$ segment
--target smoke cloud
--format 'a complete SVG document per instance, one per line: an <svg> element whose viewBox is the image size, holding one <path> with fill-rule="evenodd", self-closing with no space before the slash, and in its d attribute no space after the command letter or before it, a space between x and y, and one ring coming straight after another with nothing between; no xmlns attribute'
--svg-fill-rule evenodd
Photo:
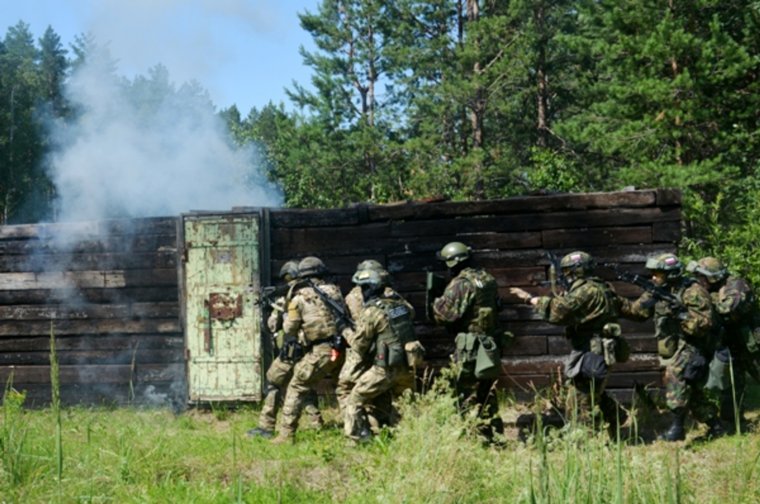
<svg viewBox="0 0 760 504"><path fill-rule="evenodd" d="M87 54L86 62L75 71L67 83L65 93L76 111L74 120L55 124L53 130L55 147L48 164L58 197L57 220L92 220L108 218L172 215L192 210L226 210L236 206L279 206L282 202L281 191L268 182L263 172L260 154L255 146L239 147L233 144L222 120L216 115L214 106L201 84L192 79L177 87L169 75L169 69L181 68L184 76L209 70L208 61L217 47L209 43L207 51L194 51L192 47L180 47L181 38L172 45L162 43L171 32L159 34L165 26L182 25L180 5L190 4L202 9L211 9L216 3L198 0L185 3L178 0L150 1L136 0L132 2L102 1L94 16L96 53ZM139 75L131 79L119 76L117 64L127 61L134 65L142 62L147 53L161 59L163 53L173 64L169 68L159 60L154 62L146 77ZM225 0L217 4L220 15L239 15L252 30L260 19L241 0ZM108 39L102 29L116 25L105 21L109 19L121 19L120 28ZM197 38L202 41L207 35L200 30ZM117 52L129 47L133 49L127 53ZM150 52L148 46L162 49Z"/></svg>

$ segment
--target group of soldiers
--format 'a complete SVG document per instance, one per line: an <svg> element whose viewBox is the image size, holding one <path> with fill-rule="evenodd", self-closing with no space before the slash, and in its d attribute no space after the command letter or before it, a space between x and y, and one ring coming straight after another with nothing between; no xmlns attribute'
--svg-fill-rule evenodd
<svg viewBox="0 0 760 504"><path fill-rule="evenodd" d="M636 283L644 287L644 293L634 301L618 295L609 283L594 275L595 259L581 250L563 256L557 267L564 289L552 289L552 295L538 296L513 286L509 292L532 307L539 318L565 327L572 350L565 363L566 413L606 423L613 431L627 420L627 412L605 390L611 365L627 360L630 350L620 331L619 318L638 320L654 319L658 351L665 366L666 403L672 417L669 429L659 437L670 442L684 439L686 414L708 425L708 435L715 437L725 433L724 421L734 421L741 414L746 374L760 375L754 359L760 348L760 334L755 299L747 281L730 275L720 261L708 256L685 267L677 256L665 253L645 262L652 279ZM327 280L328 269L320 259L312 256L284 263L279 276L287 290L273 303L267 326L275 338L276 357L266 373L266 393L257 428L250 430L248 435L272 438L274 443L293 442L302 411L317 428L322 425L315 389L329 377L337 376L336 393L345 435L357 444L369 440L381 427L398 421L392 400L413 387L418 368L424 363L424 349L414 332L415 308L393 289L389 272L375 259L360 262L352 278L354 287L344 298L338 286ZM431 316L454 336L454 386L460 413L477 415L479 432L487 442L496 442L505 429L497 408L496 379L502 374L501 351L512 335L498 329L499 293L495 277L475 265L471 249L460 241L446 244L436 256L448 266L451 277L441 294L430 300Z"/></svg>
<svg viewBox="0 0 760 504"><path fill-rule="evenodd" d="M651 275L651 281L622 274L622 278L645 288L643 294L633 301L617 295L608 283L593 275L595 260L588 254L579 250L562 258L560 267L569 282L566 292L552 296L534 296L519 288L510 289L512 293L533 306L538 316L552 323L565 325L572 349L564 370L569 386L567 406L581 412L590 412L596 404L604 420L614 429L626 420L626 412L604 391L610 366L627 359L630 352L627 342L620 335L619 318L642 320L653 318L659 355L665 367L664 381L667 407L671 417L669 428L658 437L664 441L679 441L685 439L685 421L689 412L697 421L707 424L707 438L718 437L726 432L726 421L738 425L742 420L745 374L760 377L757 366L760 337L760 326L754 294L746 280L732 276L718 259L706 256L685 266L676 255L667 253L648 259L644 265Z"/></svg>

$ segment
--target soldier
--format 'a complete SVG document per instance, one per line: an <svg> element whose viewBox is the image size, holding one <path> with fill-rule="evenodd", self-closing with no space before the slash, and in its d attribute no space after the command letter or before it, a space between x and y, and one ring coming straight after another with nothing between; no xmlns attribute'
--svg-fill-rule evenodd
<svg viewBox="0 0 760 504"><path fill-rule="evenodd" d="M759 326L754 294L747 281L742 278L729 275L727 270L719 259L712 257L705 257L688 264L687 271L691 272L710 293L720 326L720 331L715 331L719 338L718 347L710 364L710 374L706 388L720 394L720 413L721 419L735 424L738 411L738 420L743 421L743 401L746 384L746 373L750 373L755 379L760 379L760 370L758 366L758 349L755 328Z"/></svg>
<svg viewBox="0 0 760 504"><path fill-rule="evenodd" d="M290 293L284 296L279 296L272 304L273 309L267 320L267 326L273 337L276 357L267 371L265 396L259 418L258 427L248 431L248 436L259 436L267 438L271 438L275 429L277 413L281 406L284 393L292 376L295 364L300 357L300 349L295 341L290 341L286 347L284 340L283 323ZM279 271L279 278L288 285L288 290L292 289L298 278L298 261L291 260L286 262ZM304 409L313 426L319 428L323 425L322 417L317 406L317 394L311 394L307 399Z"/></svg>
<svg viewBox="0 0 760 504"><path fill-rule="evenodd" d="M283 325L283 329L286 341L299 339L304 349L304 355L295 365L292 378L287 388L280 423L279 435L272 441L276 443L290 442L294 440L300 414L309 395L320 380L337 370L341 362L333 356L336 342L342 328L338 317L331 307L328 299L343 307L344 300L338 287L322 279L328 270L318 257L306 257L300 261L298 268L299 284L292 294Z"/></svg>
<svg viewBox="0 0 760 504"><path fill-rule="evenodd" d="M665 372L666 402L672 417L670 428L658 438L670 442L685 439L684 421L689 410L696 419L709 424L708 437L715 437L723 434L724 430L718 416L716 407L705 394L704 387L708 377L708 363L714 352L715 348L712 330L714 319L710 296L706 289L693 279L683 275L684 269L679 258L673 254L666 253L647 260L645 267L651 271L653 285L664 289L669 296L660 296L646 291L636 301L623 300L622 315L628 318L642 320L654 317L659 356L665 360ZM669 299L671 295L675 301Z"/></svg>
<svg viewBox="0 0 760 504"><path fill-rule="evenodd" d="M345 362L341 368L336 391L342 418L345 418L345 406L352 389L361 375L369 369L372 364L369 360L365 359L350 347L346 351ZM391 422L391 408L390 394L385 394L377 397L374 404L365 406L365 408L372 430L377 431L381 424ZM369 259L358 264L354 279L362 271L376 271L383 280L384 286L383 298L396 298L406 302L391 288L389 274L377 260ZM361 286L357 284L345 297L345 302L352 320L358 320L365 304ZM414 317L414 311L411 305L407 303L409 309Z"/></svg>
<svg viewBox="0 0 760 504"><path fill-rule="evenodd" d="M542 319L552 323L566 326L565 335L570 340L571 352L565 364L564 373L568 381L566 412L568 416L579 414L584 418L593 419L593 407L598 406L605 421L609 424L611 435L617 432L617 427L626 421L627 415L615 400L605 392L609 366L620 360L627 359L627 343L620 336L620 327L617 323L621 301L610 285L592 274L596 263L587 252L575 251L564 256L559 263L562 274L568 285L568 291L561 295L545 296L534 296L520 288L511 288L510 292L534 307L535 311Z"/></svg>
<svg viewBox="0 0 760 504"><path fill-rule="evenodd" d="M504 424L498 413L498 400L495 393L494 382L501 371L500 353L501 341L495 337L497 327L496 320L498 309L498 292L495 278L485 270L469 266L472 260L470 247L460 242L452 242L445 245L437 254L438 259L444 261L454 277L447 285L442 295L433 301L432 311L436 322L445 325L455 336L456 351L455 356L459 369L455 385L460 412L464 413L471 408L477 408L478 415L486 421L479 429L488 442L494 442L495 434L504 434ZM482 346L490 360L489 373L481 372L477 362L478 349Z"/></svg>
<svg viewBox="0 0 760 504"><path fill-rule="evenodd" d="M358 270L353 277L353 282L361 289L364 306L358 318L355 330L346 330L344 333L352 350L362 362L369 362L369 368L360 375L345 401L345 416L344 433L353 440L359 442L368 440L372 436L367 416L367 409L376 398L388 392L397 395L412 387L414 378L407 360L407 350L413 351L411 346L421 349L414 332L413 320L414 314L408 303L398 296L386 296L388 277L375 269Z"/></svg>

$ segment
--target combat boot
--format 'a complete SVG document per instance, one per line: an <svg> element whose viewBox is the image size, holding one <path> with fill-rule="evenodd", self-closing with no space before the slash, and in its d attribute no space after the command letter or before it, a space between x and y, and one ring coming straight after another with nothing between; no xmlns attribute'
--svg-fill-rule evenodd
<svg viewBox="0 0 760 504"><path fill-rule="evenodd" d="M246 434L249 437L260 437L268 439L274 437L274 431L270 430L259 427L252 429L248 430Z"/></svg>
<svg viewBox="0 0 760 504"><path fill-rule="evenodd" d="M271 443L276 445L287 444L292 444L295 442L295 438L294 434L290 433L280 433L275 438L271 440Z"/></svg>
<svg viewBox="0 0 760 504"><path fill-rule="evenodd" d="M724 436L727 432L723 425L722 421L717 417L708 422L708 430L706 434L708 439L713 439Z"/></svg>
<svg viewBox="0 0 760 504"><path fill-rule="evenodd" d="M684 424L686 412L685 408L677 408L671 411L672 417L672 421L671 425L667 431L659 436L658 437L659 440L670 442L680 441L685 439L685 433Z"/></svg>

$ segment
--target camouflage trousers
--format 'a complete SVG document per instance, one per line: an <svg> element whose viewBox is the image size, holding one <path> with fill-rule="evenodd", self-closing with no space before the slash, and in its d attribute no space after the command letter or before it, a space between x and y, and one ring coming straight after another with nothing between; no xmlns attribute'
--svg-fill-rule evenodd
<svg viewBox="0 0 760 504"><path fill-rule="evenodd" d="M341 413L341 417L345 419L345 409L348 398L353 388L358 381L362 374L366 372L370 367L357 352L350 348L347 351L345 361L340 371L336 391L337 398Z"/></svg>
<svg viewBox="0 0 760 504"><path fill-rule="evenodd" d="M754 363L750 355L740 351L731 351L727 346L716 351L710 364L709 378L705 387L711 394L719 397L719 408L721 419L734 422L737 411L740 419L743 415L744 407L744 398L746 386L746 374L752 372Z"/></svg>
<svg viewBox="0 0 760 504"><path fill-rule="evenodd" d="M361 375L352 389L345 403L344 432L347 436L353 439L358 439L361 433L370 428L370 422L367 416L367 409L371 407L376 399L390 392L392 397L401 395L404 391L413 387L414 377L410 370L406 368L386 368L374 365Z"/></svg>
<svg viewBox="0 0 760 504"><path fill-rule="evenodd" d="M267 387L260 414L258 426L259 428L271 431L275 430L277 414L281 407L283 400L283 396L293 375L294 363L282 360L278 356L272 363L266 373ZM306 397L304 411L308 418L312 426L317 428L321 427L323 422L318 406L317 394L313 392Z"/></svg>
<svg viewBox="0 0 760 504"><path fill-rule="evenodd" d="M717 405L715 399L705 388L708 376L708 362L697 348L682 340L676 352L667 364L665 370L664 381L666 392L666 405L671 411L680 408L688 409L698 421L707 422L717 417Z"/></svg>
<svg viewBox="0 0 760 504"><path fill-rule="evenodd" d="M290 436L294 435L298 425L298 420L310 394L314 394L316 385L324 378L335 371L341 362L331 360L331 347L329 343L323 343L313 347L293 368L293 375L287 388L283 406L280 424L280 436Z"/></svg>
<svg viewBox="0 0 760 504"><path fill-rule="evenodd" d="M478 428L481 435L489 441L493 440L495 434L504 434L504 424L502 419L499 415L498 399L494 380L477 380L469 374L460 374L455 383L459 412L464 416L469 415L475 415L484 421Z"/></svg>

